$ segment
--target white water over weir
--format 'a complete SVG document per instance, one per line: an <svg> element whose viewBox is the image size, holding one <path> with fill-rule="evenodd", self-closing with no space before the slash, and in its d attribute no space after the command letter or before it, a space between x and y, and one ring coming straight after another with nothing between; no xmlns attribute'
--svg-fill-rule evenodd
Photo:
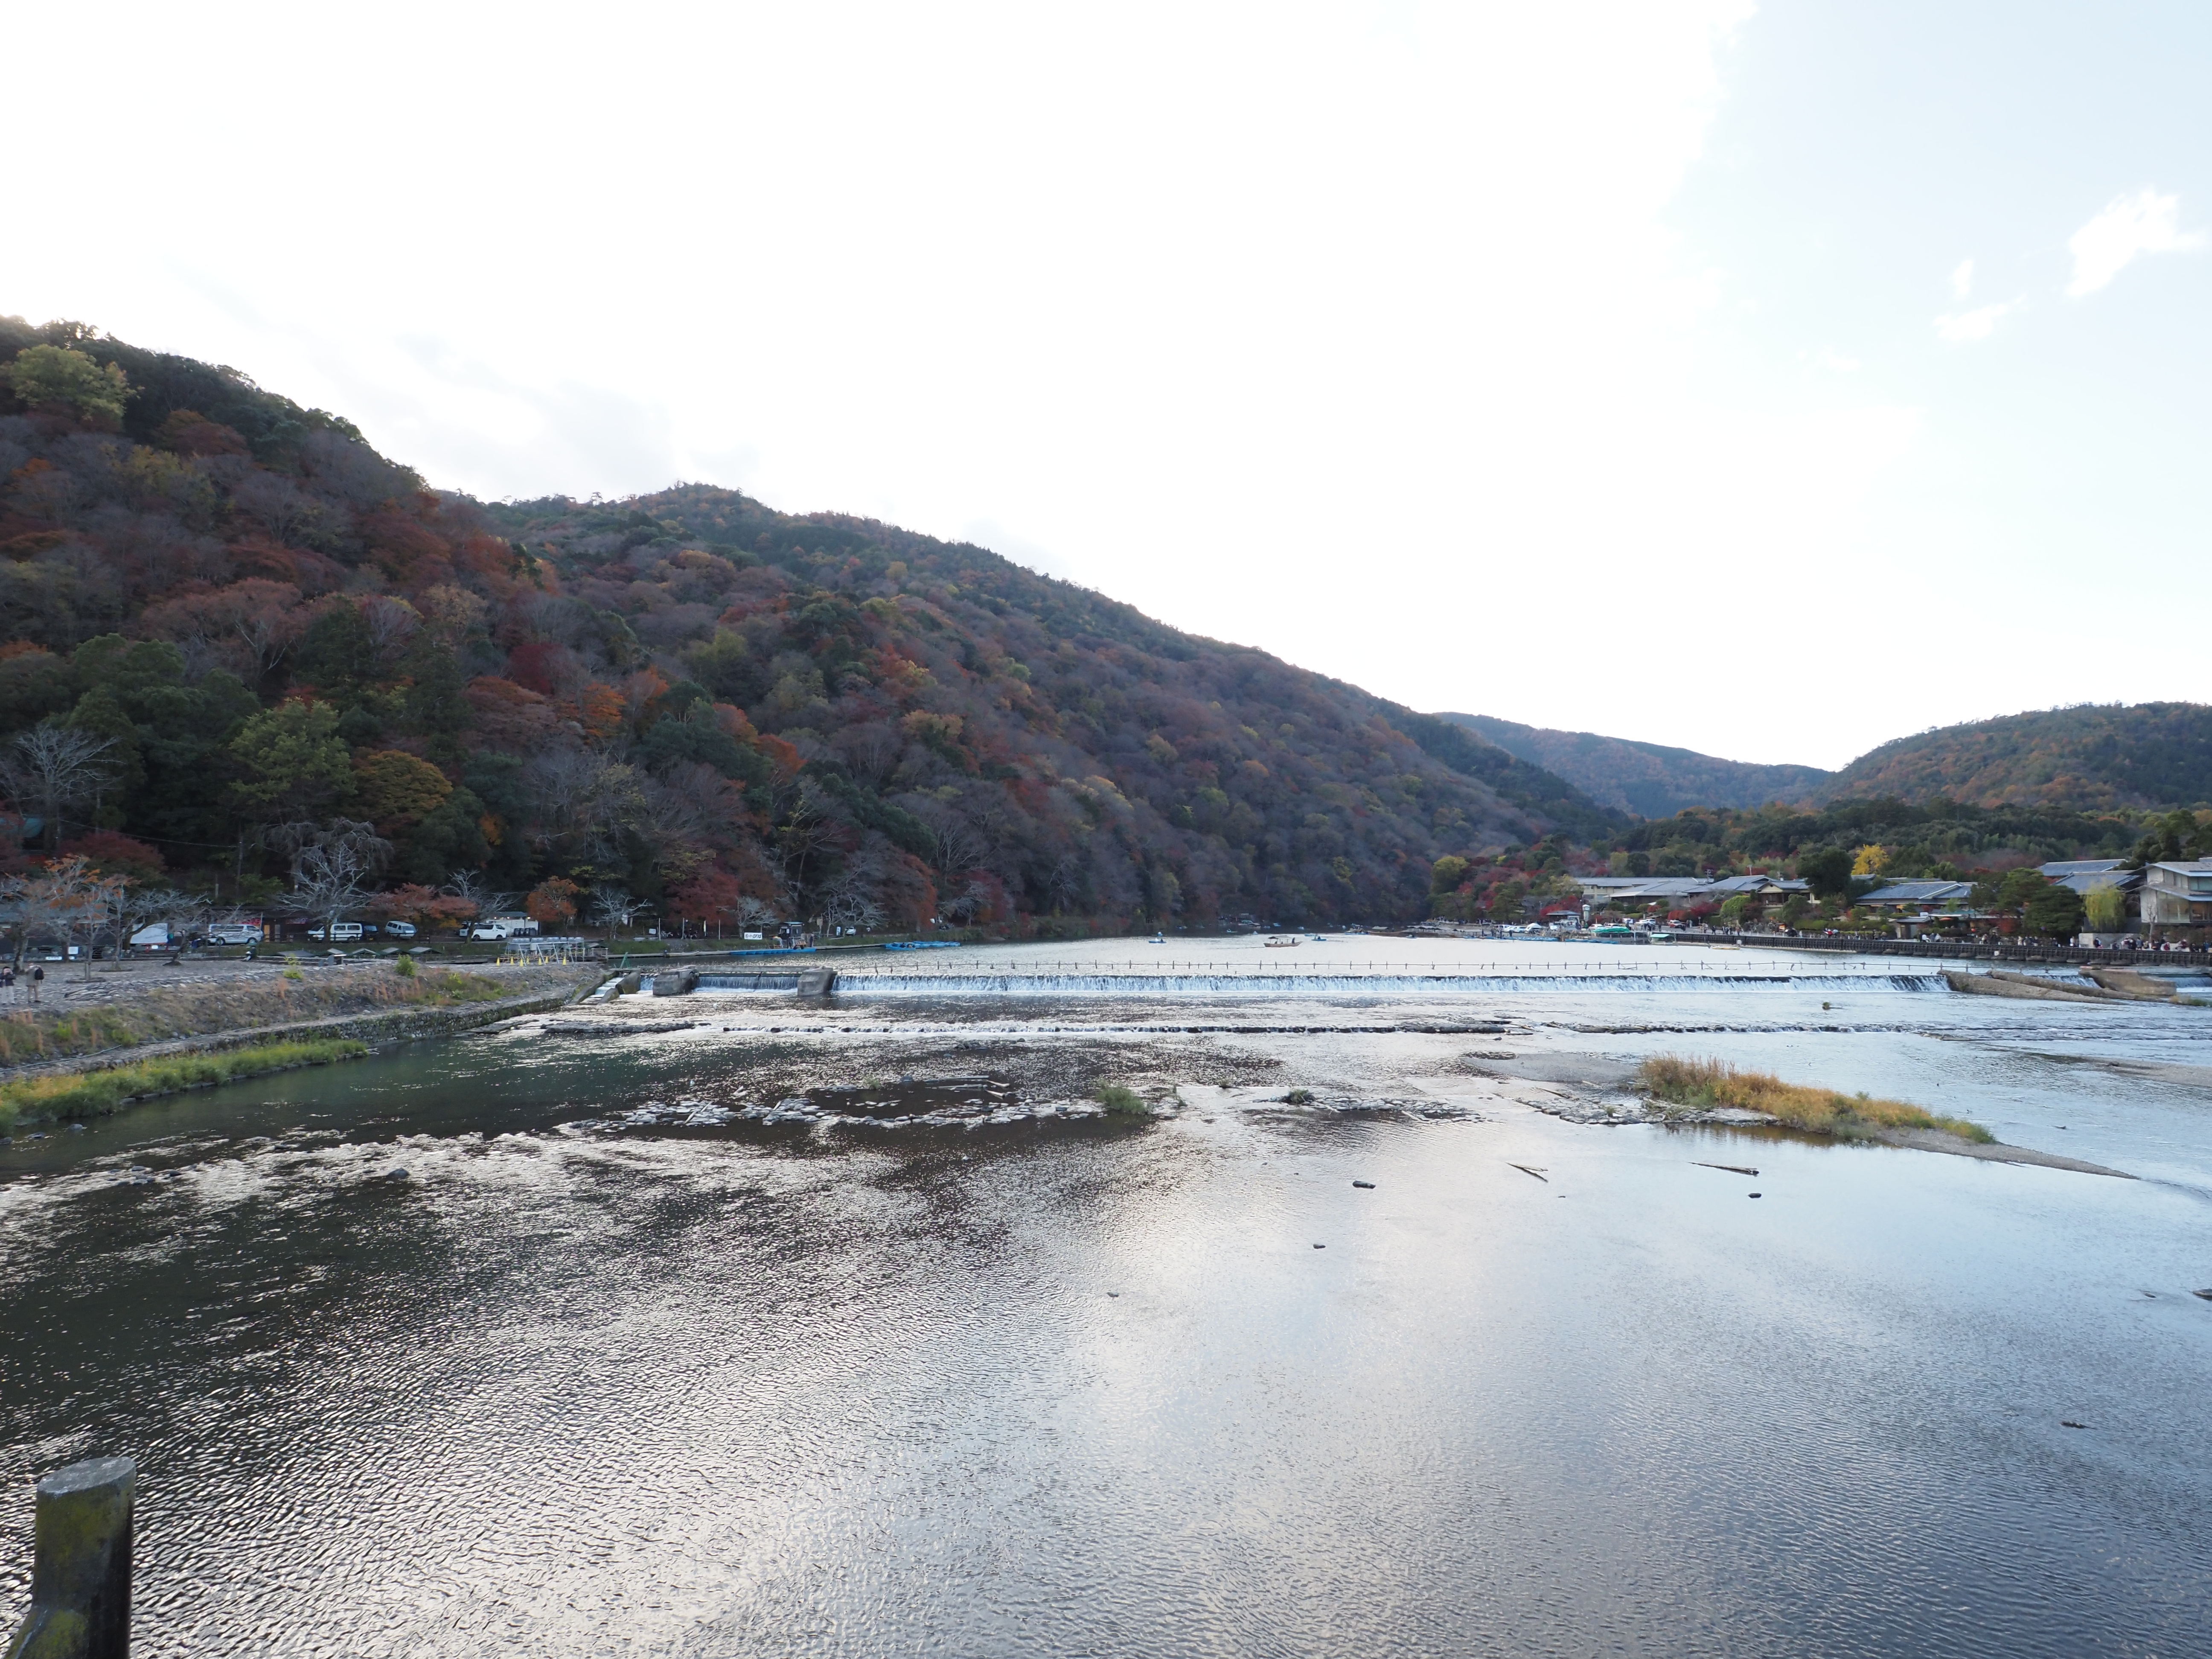
<svg viewBox="0 0 2212 1659"><path fill-rule="evenodd" d="M1940 973L1824 971L1802 974L1718 970L1656 973L1640 964L1636 970L1563 973L1522 972L1421 973L1387 970L1312 973L1050 971L878 973L847 970L838 975L835 992L840 998L866 995L1011 996L1231 994L1315 995L1601 991L1673 993L1838 990L1949 994ZM788 988L796 981L790 976L706 972L698 980L702 992Z"/></svg>

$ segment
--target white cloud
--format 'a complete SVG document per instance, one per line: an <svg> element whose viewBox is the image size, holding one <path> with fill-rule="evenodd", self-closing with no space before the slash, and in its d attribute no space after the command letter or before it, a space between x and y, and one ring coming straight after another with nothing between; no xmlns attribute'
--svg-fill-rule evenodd
<svg viewBox="0 0 2212 1659"><path fill-rule="evenodd" d="M2116 199L2075 233L2068 244L2074 258L2074 277L2066 292L2069 297L2080 297L2103 289L2139 254L2191 249L2203 246L2208 239L2203 230L2182 232L2178 226L2179 198L2147 187Z"/></svg>
<svg viewBox="0 0 2212 1659"><path fill-rule="evenodd" d="M1987 305L1966 313L1940 315L1934 320L1937 333L1947 343L1958 344L1988 339L2003 317L2025 307L2024 298L2012 301Z"/></svg>
<svg viewBox="0 0 2212 1659"><path fill-rule="evenodd" d="M1814 362L1820 367L1836 374L1856 374L1863 366L1861 362L1831 349L1826 349L1815 356Z"/></svg>
<svg viewBox="0 0 2212 1659"><path fill-rule="evenodd" d="M1960 263L1951 274L1950 282L1954 299L1964 300L1971 295L1975 262L1970 258Z"/></svg>

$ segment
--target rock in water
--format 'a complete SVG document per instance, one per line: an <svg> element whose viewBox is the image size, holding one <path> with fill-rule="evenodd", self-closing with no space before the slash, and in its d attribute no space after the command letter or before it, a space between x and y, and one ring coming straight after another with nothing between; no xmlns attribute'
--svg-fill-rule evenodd
<svg viewBox="0 0 2212 1659"><path fill-rule="evenodd" d="M1354 1188L1373 1189L1376 1184L1370 1182L1355 1179L1352 1183Z"/></svg>

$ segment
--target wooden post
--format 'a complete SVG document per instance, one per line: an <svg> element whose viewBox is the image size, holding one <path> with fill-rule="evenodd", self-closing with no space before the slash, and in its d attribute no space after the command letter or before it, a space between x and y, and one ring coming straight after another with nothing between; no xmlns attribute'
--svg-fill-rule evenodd
<svg viewBox="0 0 2212 1659"><path fill-rule="evenodd" d="M6 1651L6 1659L128 1659L130 1632L136 1463L126 1456L90 1459L64 1468L37 1484L31 1609Z"/></svg>

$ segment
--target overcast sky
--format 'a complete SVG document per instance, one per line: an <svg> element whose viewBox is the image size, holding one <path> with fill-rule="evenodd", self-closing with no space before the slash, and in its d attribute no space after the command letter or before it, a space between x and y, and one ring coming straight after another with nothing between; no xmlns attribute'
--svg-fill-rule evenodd
<svg viewBox="0 0 2212 1659"><path fill-rule="evenodd" d="M781 508L850 510L988 545L1200 633L1253 644L1407 702L1681 744L1738 758L1837 765L1881 740L1936 724L2071 702L2207 697L2212 160L2212 9L2197 4L1652 3L1153 6L430 6L33 9L11 19L9 104L19 152L0 237L0 311L87 320L137 343L232 363L272 389L343 414L434 483L483 495L627 495L691 478L738 487Z"/></svg>

